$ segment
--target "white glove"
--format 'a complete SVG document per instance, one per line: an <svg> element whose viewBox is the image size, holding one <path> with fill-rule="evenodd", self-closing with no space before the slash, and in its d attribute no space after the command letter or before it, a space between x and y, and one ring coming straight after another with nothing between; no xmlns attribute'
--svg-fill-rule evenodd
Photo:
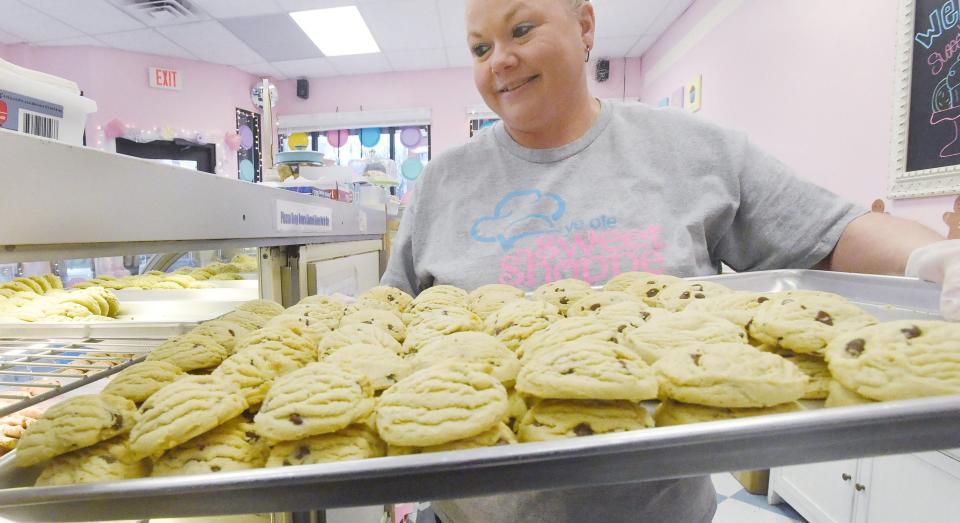
<svg viewBox="0 0 960 523"><path fill-rule="evenodd" d="M942 316L949 320L960 321L960 240L945 240L922 247L911 253L906 266L905 275L941 284L940 308Z"/></svg>

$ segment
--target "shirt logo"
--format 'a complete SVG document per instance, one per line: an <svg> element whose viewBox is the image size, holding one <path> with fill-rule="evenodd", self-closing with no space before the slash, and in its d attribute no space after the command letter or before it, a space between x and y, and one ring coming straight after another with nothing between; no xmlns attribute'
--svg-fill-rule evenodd
<svg viewBox="0 0 960 523"><path fill-rule="evenodd" d="M480 217L472 225L470 234L476 241L488 243L499 243L503 251L510 251L517 242L526 238L561 232L557 222L564 215L566 204L563 198L555 194L534 189L527 189L508 193L496 205L493 215Z"/></svg>

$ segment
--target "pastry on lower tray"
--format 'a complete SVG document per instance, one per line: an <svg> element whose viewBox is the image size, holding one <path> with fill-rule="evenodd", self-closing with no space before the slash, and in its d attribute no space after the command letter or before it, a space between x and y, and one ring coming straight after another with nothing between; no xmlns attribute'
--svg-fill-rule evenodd
<svg viewBox="0 0 960 523"><path fill-rule="evenodd" d="M30 466L67 452L90 446L113 437L129 432L134 425L137 417L135 404L128 399L112 395L101 394L75 396L49 407L42 418L29 426L18 444L17 465L23 467Z"/></svg>
<svg viewBox="0 0 960 523"><path fill-rule="evenodd" d="M621 400L578 400L544 399L536 403L526 414L519 424L518 437L521 442L547 441L551 440L627 431L653 427L653 419L644 407L634 402Z"/></svg>
<svg viewBox="0 0 960 523"><path fill-rule="evenodd" d="M256 431L253 422L242 415L228 421L222 425L187 441L167 451L153 463L152 476L184 475L249 469L262 467L266 462L268 451L266 443Z"/></svg>
<svg viewBox="0 0 960 523"><path fill-rule="evenodd" d="M800 403L794 401L769 407L747 408L735 408L713 407L679 402L668 399L664 399L658 406L654 415L655 422L657 427L733 419L772 414L777 414L802 411L805 410Z"/></svg>
<svg viewBox="0 0 960 523"><path fill-rule="evenodd" d="M271 447L266 466L271 467L312 464L336 461L344 461L380 457L386 455L386 445L374 430L362 423L356 423L335 432L308 437L300 440L280 442Z"/></svg>
<svg viewBox="0 0 960 523"><path fill-rule="evenodd" d="M146 476L149 470L149 462L134 458L128 447L126 436L118 436L91 446L54 457L43 469L36 482L36 486L54 486L138 478Z"/></svg>

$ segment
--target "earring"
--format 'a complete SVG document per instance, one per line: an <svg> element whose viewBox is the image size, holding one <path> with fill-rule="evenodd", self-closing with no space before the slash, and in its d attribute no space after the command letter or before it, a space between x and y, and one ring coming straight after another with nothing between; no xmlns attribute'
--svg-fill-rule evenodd
<svg viewBox="0 0 960 523"><path fill-rule="evenodd" d="M584 62L589 62L590 58L590 54L591 50L589 46L585 46L586 54Z"/></svg>

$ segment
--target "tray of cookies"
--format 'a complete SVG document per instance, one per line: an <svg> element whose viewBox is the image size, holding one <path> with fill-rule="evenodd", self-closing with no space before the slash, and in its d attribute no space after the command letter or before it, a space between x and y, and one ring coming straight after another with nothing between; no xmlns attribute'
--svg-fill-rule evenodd
<svg viewBox="0 0 960 523"><path fill-rule="evenodd" d="M960 447L960 331L937 317L937 288L911 279L788 270L701 278L695 281L642 273L621 274L599 289L578 280L560 280L529 293L504 285L489 285L470 292L441 284L412 297L392 287L373 287L351 303L315 295L288 309L258 300L156 348L145 359L115 375L99 394L79 394L52 406L22 434L16 450L0 459L0 513L20 521L74 520L81 521L293 511L633 482L839 459Z"/></svg>

